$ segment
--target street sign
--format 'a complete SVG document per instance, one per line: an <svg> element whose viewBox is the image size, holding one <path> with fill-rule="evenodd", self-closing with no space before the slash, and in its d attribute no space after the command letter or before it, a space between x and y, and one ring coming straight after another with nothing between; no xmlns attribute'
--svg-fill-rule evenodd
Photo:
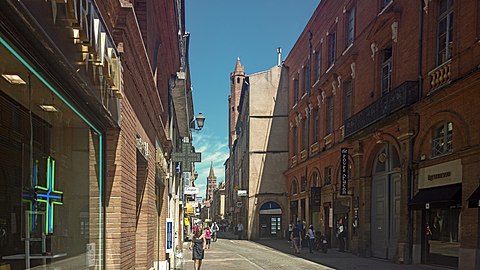
<svg viewBox="0 0 480 270"><path fill-rule="evenodd" d="M187 195L196 195L200 192L199 191L198 187L185 187L184 190L184 194Z"/></svg>
<svg viewBox="0 0 480 270"><path fill-rule="evenodd" d="M173 253L173 219L171 218L167 218L166 221L166 253Z"/></svg>
<svg viewBox="0 0 480 270"><path fill-rule="evenodd" d="M239 193L237 193L239 197L247 197L248 195L246 190L238 190L237 192Z"/></svg>

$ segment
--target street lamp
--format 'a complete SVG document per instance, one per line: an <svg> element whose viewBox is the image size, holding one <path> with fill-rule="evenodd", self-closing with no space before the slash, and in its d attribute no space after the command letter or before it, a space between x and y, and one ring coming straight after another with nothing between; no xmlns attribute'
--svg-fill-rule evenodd
<svg viewBox="0 0 480 270"><path fill-rule="evenodd" d="M196 117L194 121L195 121L198 127L199 128L195 128L195 125L193 129L193 130L197 130L198 131L202 129L204 125L205 118L202 113L199 113Z"/></svg>

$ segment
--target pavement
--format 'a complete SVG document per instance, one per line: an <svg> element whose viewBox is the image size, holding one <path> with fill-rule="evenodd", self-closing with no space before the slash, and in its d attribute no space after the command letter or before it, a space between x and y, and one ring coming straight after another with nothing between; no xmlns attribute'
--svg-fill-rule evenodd
<svg viewBox="0 0 480 270"><path fill-rule="evenodd" d="M303 247L300 254L295 254L289 242L283 239L264 239L253 241L256 243L276 250L283 253L288 254L325 266L335 269L350 270L356 270L365 269L372 270L397 269L401 270L405 269L412 270L446 270L452 268L448 268L437 266L420 264L410 265L397 264L390 261L376 258L370 258L360 257L348 252L340 252L333 248L329 249L327 253L315 251L313 254L309 253L308 247ZM219 232L218 236L221 239L230 239L235 240L239 238L232 232Z"/></svg>

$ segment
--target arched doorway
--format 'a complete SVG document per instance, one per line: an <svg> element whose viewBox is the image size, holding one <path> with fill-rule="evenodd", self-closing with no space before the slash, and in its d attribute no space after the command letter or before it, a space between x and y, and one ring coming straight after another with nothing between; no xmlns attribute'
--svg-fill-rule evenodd
<svg viewBox="0 0 480 270"><path fill-rule="evenodd" d="M259 216L260 223L260 238L279 238L283 237L282 232L281 223L282 225L282 210L279 204L275 202L271 201L263 204L260 209L260 218Z"/></svg>
<svg viewBox="0 0 480 270"><path fill-rule="evenodd" d="M371 239L372 255L379 258L392 259L395 254L399 235L400 215L400 196L401 186L400 163L398 154L394 147L388 143L384 143L376 155L373 163L372 180L372 190L371 233L372 231Z"/></svg>

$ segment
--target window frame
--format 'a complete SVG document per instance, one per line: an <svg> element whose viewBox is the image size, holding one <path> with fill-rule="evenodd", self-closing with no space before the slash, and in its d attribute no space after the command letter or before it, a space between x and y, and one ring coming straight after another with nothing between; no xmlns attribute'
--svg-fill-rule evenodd
<svg viewBox="0 0 480 270"><path fill-rule="evenodd" d="M326 135L328 135L332 133L334 128L334 123L333 125L334 117L334 107L333 96L330 96L326 98L326 124Z"/></svg>
<svg viewBox="0 0 480 270"><path fill-rule="evenodd" d="M324 186L331 185L332 183L332 166L328 166L324 168Z"/></svg>
<svg viewBox="0 0 480 270"><path fill-rule="evenodd" d="M393 67L393 51L392 46L386 46L382 51L382 60L380 74L381 72L381 83L380 81L381 94L382 96L390 91L391 91L392 87ZM388 50L390 51L390 57L386 59L385 57ZM385 77L385 68L387 68L387 76ZM388 78L387 79L387 85L385 85L385 78Z"/></svg>
<svg viewBox="0 0 480 270"><path fill-rule="evenodd" d="M345 30L345 48L347 48L352 45L355 39L355 26L356 12L355 5L351 7L346 11ZM351 16L353 17L351 19L350 15Z"/></svg>
<svg viewBox="0 0 480 270"><path fill-rule="evenodd" d="M315 54L315 69L316 67L315 74L315 80L316 82L320 80L321 74L321 59L322 61L321 52L321 46L318 51Z"/></svg>
<svg viewBox="0 0 480 270"><path fill-rule="evenodd" d="M316 108L312 110L313 117L311 117L311 118L313 122L313 132L312 137L314 142L318 142L319 140L319 117L319 110Z"/></svg>
<svg viewBox="0 0 480 270"><path fill-rule="evenodd" d="M304 67L304 90L303 94L309 93L311 88L311 76L310 61L307 61L307 62Z"/></svg>
<svg viewBox="0 0 480 270"><path fill-rule="evenodd" d="M343 83L343 119L344 121L351 117L353 113L353 81L351 80L345 80Z"/></svg>
<svg viewBox="0 0 480 270"><path fill-rule="evenodd" d="M303 150L307 149L308 145L308 118L305 118L302 122L302 150Z"/></svg>
<svg viewBox="0 0 480 270"><path fill-rule="evenodd" d="M436 52L436 61L437 65L441 65L451 59L452 55L453 48L453 39L454 15L454 7L455 3L454 0L441 0L438 3L438 13L436 27L436 41L437 45ZM445 37L445 41L443 45L442 44L443 50L440 49L442 42L441 41L443 34L440 29L441 22L445 19L446 21L445 31L444 33ZM441 1L446 1L446 10L441 14Z"/></svg>
<svg viewBox="0 0 480 270"><path fill-rule="evenodd" d="M449 121L445 121L440 124L436 125L432 130L432 157L437 157L453 153L453 137L454 127L453 122ZM436 145L442 145L441 149ZM449 132L449 125L451 125L451 129ZM443 135L441 134L444 129L445 131Z"/></svg>
<svg viewBox="0 0 480 270"><path fill-rule="evenodd" d="M299 80L298 78L294 78L293 80L293 84L294 100L294 104L297 104L299 100L300 96L299 87L300 89L299 84Z"/></svg>
<svg viewBox="0 0 480 270"><path fill-rule="evenodd" d="M298 151L298 127L296 126L295 125L292 129L293 148L293 155L297 155Z"/></svg>
<svg viewBox="0 0 480 270"><path fill-rule="evenodd" d="M335 28L330 31L329 30L328 39L328 43L327 60L328 66L329 68L333 66L335 62L336 58L336 53L337 41L336 43L337 36L337 32Z"/></svg>

